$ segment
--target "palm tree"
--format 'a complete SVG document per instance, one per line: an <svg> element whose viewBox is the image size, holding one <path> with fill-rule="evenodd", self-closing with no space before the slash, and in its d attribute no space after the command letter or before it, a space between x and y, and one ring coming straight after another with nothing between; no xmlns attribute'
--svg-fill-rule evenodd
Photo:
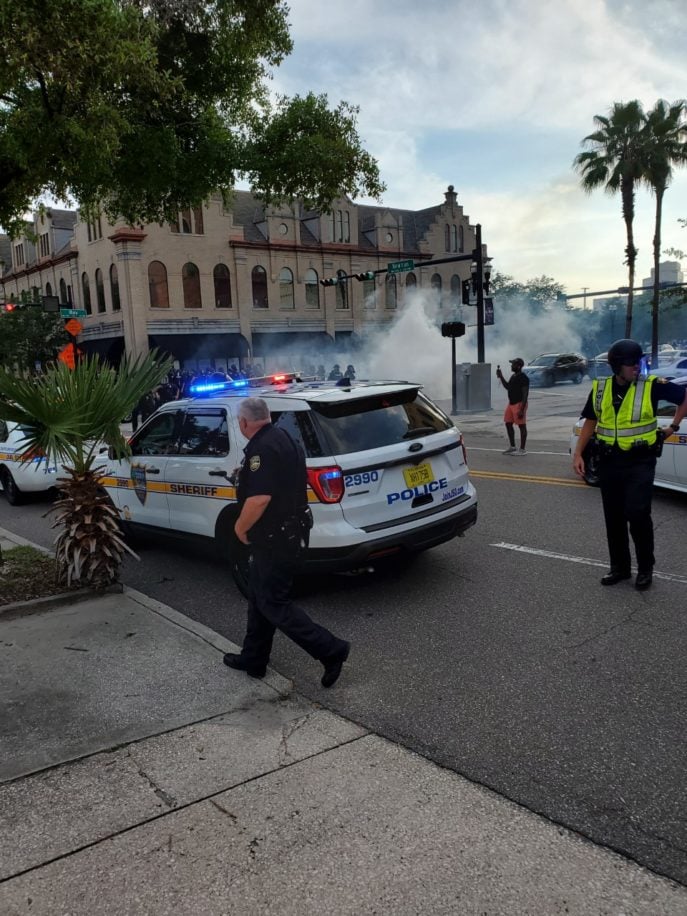
<svg viewBox="0 0 687 916"><path fill-rule="evenodd" d="M652 365L658 366L658 335L660 272L659 264L660 256L662 208L663 197L672 177L673 167L687 164L687 124L685 120L687 112L687 101L679 100L670 105L665 100L658 100L652 110L647 113L645 125L642 134L642 155L644 166L642 180L653 190L656 202L655 213L655 227L653 243L654 276L652 306Z"/></svg>
<svg viewBox="0 0 687 916"><path fill-rule="evenodd" d="M583 142L592 147L575 158L573 165L582 175L581 183L584 190L590 193L597 188L603 186L605 191L612 194L621 191L622 213L626 228L627 243L625 251L628 268L628 292L626 312L625 337L631 337L635 263L638 252L634 244L633 231L635 188L643 175L640 138L645 119L641 104L637 99L628 103L614 103L607 117L596 115L593 120L598 130L584 138Z"/></svg>
<svg viewBox="0 0 687 916"><path fill-rule="evenodd" d="M117 371L96 357L83 360L72 371L61 363L49 368L42 376L27 378L15 377L6 369L0 367L0 418L20 423L25 431L25 456L40 455L63 466L67 476L58 480L60 495L54 508L57 517L53 527L62 526L56 544L58 581L101 588L117 581L124 552L132 553L121 538L118 514L100 483L103 468L100 457L102 446L110 447L115 458L129 454L129 447L120 430L120 423L145 393L157 386L170 368L170 360L162 361L153 353L132 362L125 360Z"/></svg>

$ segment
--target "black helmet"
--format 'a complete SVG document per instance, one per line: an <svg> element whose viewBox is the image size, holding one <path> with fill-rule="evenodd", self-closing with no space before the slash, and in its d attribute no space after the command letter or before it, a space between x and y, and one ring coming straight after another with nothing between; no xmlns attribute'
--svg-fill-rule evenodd
<svg viewBox="0 0 687 916"><path fill-rule="evenodd" d="M621 339L614 342L609 349L608 353L607 360L613 372L617 374L623 365L633 365L637 364L641 361L643 354L642 347L635 341L631 339Z"/></svg>

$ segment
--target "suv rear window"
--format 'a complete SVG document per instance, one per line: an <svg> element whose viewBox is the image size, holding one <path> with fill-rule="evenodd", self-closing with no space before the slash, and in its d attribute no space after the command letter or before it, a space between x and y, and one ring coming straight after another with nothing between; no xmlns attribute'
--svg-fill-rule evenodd
<svg viewBox="0 0 687 916"><path fill-rule="evenodd" d="M374 395L365 399L331 403L311 403L313 417L328 445L328 454L336 455L352 453L399 443L452 428L452 421L419 391L408 390L384 395Z"/></svg>

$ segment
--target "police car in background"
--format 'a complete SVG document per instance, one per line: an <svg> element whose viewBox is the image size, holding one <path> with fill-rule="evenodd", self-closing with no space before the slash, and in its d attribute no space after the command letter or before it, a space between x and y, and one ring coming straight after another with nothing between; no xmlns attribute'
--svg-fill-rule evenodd
<svg viewBox="0 0 687 916"><path fill-rule="evenodd" d="M676 432L671 431L671 435L664 440L661 456L657 460L655 476L655 486L687 493L687 417L680 423L680 429ZM585 481L594 487L599 485L598 466L599 462L596 446L596 439L592 439L585 451ZM658 406L659 427L669 425L675 413L675 405L662 400ZM575 452L578 437L584 421L581 419L576 422L571 438L570 445L571 455ZM687 377L671 379L671 382L687 388Z"/></svg>
<svg viewBox="0 0 687 916"><path fill-rule="evenodd" d="M425 550L460 535L477 521L477 495L470 481L463 438L448 416L422 393L420 384L401 382L299 381L296 375L277 375L268 378L199 384L190 398L163 404L130 439L131 457L119 461L109 458L102 482L119 512L125 529L212 538L221 556L228 560L238 587L245 591L246 555L232 530L239 511L233 473L242 460L246 441L238 429L238 409L244 396L260 396L267 402L275 425L285 430L301 444L307 459L308 501L315 519L305 563L305 571L328 572L367 567L382 557Z"/></svg>
<svg viewBox="0 0 687 916"><path fill-rule="evenodd" d="M54 486L58 470L55 464L47 461L44 456L36 454L26 454L26 444L24 430L21 426L13 422L0 419L0 485L9 504L14 506L21 503L25 494L31 492L45 492Z"/></svg>

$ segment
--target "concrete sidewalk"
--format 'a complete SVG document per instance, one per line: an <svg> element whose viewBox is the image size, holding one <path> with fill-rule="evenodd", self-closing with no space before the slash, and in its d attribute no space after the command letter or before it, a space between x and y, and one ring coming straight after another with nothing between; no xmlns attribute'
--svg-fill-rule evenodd
<svg viewBox="0 0 687 916"><path fill-rule="evenodd" d="M308 701L294 693L293 684L272 671L260 682L222 666L222 653L237 648L212 631L136 591L123 591L30 614L0 613L0 913L87 916L266 914L547 914L687 914L687 889L660 877ZM0 530L3 551L20 540Z"/></svg>

